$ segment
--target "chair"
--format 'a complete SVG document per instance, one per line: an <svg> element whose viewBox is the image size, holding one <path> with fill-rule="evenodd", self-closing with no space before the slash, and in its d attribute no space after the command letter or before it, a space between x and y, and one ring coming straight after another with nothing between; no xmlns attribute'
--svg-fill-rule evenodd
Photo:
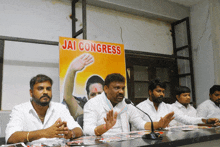
<svg viewBox="0 0 220 147"><path fill-rule="evenodd" d="M78 116L77 116L76 120L83 130L83 114L82 114Z"/></svg>

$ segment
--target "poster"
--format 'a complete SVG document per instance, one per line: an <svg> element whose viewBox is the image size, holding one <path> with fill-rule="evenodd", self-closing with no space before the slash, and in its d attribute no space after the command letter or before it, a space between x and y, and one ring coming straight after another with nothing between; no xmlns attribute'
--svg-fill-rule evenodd
<svg viewBox="0 0 220 147"><path fill-rule="evenodd" d="M77 71L75 76L73 92L73 95L79 97L83 97L87 96L86 89L86 83L89 78L94 75L98 75L99 76L104 80L107 75L111 73L119 73L123 75L126 79L125 59L124 46L123 44L110 43L108 42L103 42L87 40L73 38L61 37L59 39L59 60L60 82L60 86L61 100L63 97L64 81L69 67L72 63L74 59L82 57L88 56L92 58L92 62L87 65L81 70ZM126 87L125 94L125 98L127 95L127 89Z"/></svg>

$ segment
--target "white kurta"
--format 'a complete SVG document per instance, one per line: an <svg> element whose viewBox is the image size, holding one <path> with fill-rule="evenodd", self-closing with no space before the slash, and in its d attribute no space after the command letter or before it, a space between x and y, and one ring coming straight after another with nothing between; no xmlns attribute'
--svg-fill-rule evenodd
<svg viewBox="0 0 220 147"><path fill-rule="evenodd" d="M207 118L216 118L220 119L220 109L214 102L210 100L207 100L205 101L198 106L197 111L197 116Z"/></svg>
<svg viewBox="0 0 220 147"><path fill-rule="evenodd" d="M178 110L170 105L171 104L166 104L163 102L158 106L158 110L155 109L153 102L150 101L149 98L148 99L138 104L137 107L141 109L145 112L149 114L153 122L158 121L159 121L161 117L163 117L167 114L173 111L174 111L174 120L175 120L184 124L188 125L202 123L202 118L196 117L192 117L185 115L184 114L184 113L179 110ZM143 120L149 121L149 118L142 112L139 113L142 115ZM171 126L175 125L173 121L171 121L170 123L170 127Z"/></svg>
<svg viewBox="0 0 220 147"><path fill-rule="evenodd" d="M116 105L114 108L111 103L106 96L104 92L102 94L98 95L94 98L91 99L85 104L84 109L84 124L83 128L84 130L84 134L89 135L95 135L94 130L97 126L104 124L105 124L104 117L106 117L107 112L113 109L113 112L118 112L118 115L116 123L112 128L105 133L103 134L108 134L124 132L128 132L130 131L130 127L129 123L133 124L135 126L139 129L143 130L146 122L141 117L134 106L126 104L124 100Z"/></svg>
<svg viewBox="0 0 220 147"><path fill-rule="evenodd" d="M18 105L14 107L10 115L10 120L6 128L6 136L5 138L7 143L8 138L14 133L18 131L31 131L49 128L51 126L56 122L58 118L61 118L62 121L66 121L67 123L67 127L70 129L76 128L77 127L81 128L80 126L73 118L70 114L71 113L67 110L66 106L60 103L54 102L50 102L49 107L47 111L45 116L44 123L42 123L37 114L31 103L32 102L27 102Z"/></svg>

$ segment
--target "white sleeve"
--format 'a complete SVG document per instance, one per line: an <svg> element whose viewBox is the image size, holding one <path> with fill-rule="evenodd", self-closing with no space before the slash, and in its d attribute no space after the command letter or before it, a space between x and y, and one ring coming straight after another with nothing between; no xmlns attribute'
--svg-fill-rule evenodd
<svg viewBox="0 0 220 147"><path fill-rule="evenodd" d="M87 102L84 106L84 122L83 126L84 134L87 135L95 135L94 130L97 126L98 119L98 115L99 113L95 110L95 106L93 104L91 100Z"/></svg>
<svg viewBox="0 0 220 147"><path fill-rule="evenodd" d="M7 141L12 134L18 131L23 131L24 119L23 114L19 109L18 107L14 107L12 110L11 115L10 113L10 118L9 123L8 123L5 131L6 135L5 137L6 143Z"/></svg>
<svg viewBox="0 0 220 147"><path fill-rule="evenodd" d="M128 105L129 120L130 123L136 128L140 130L144 130L145 129L144 127L146 123L146 121L144 121L141 117L141 116L138 112L137 108L136 108L132 105Z"/></svg>
<svg viewBox="0 0 220 147"><path fill-rule="evenodd" d="M170 110L171 108L173 112L174 110L174 118L175 116L174 120L178 121L184 124L189 125L203 123L202 121L202 117L191 117L186 115L181 111L179 110L175 107L170 106Z"/></svg>

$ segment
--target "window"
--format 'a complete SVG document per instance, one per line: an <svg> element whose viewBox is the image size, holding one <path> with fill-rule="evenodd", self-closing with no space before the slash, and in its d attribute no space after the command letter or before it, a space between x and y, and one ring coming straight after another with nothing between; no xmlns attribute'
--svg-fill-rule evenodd
<svg viewBox="0 0 220 147"><path fill-rule="evenodd" d="M168 103L172 103L175 102L175 97L173 89L177 86L179 85L179 81L177 77L177 67L175 59L170 56L170 57L157 54L153 54L143 53L131 51L126 51L126 65L127 75L128 95L129 99L130 99L135 103L133 104L137 104L145 100L149 97L148 93L148 89L149 81L155 78L160 78L160 80L166 83L167 89L166 87L164 102Z"/></svg>

